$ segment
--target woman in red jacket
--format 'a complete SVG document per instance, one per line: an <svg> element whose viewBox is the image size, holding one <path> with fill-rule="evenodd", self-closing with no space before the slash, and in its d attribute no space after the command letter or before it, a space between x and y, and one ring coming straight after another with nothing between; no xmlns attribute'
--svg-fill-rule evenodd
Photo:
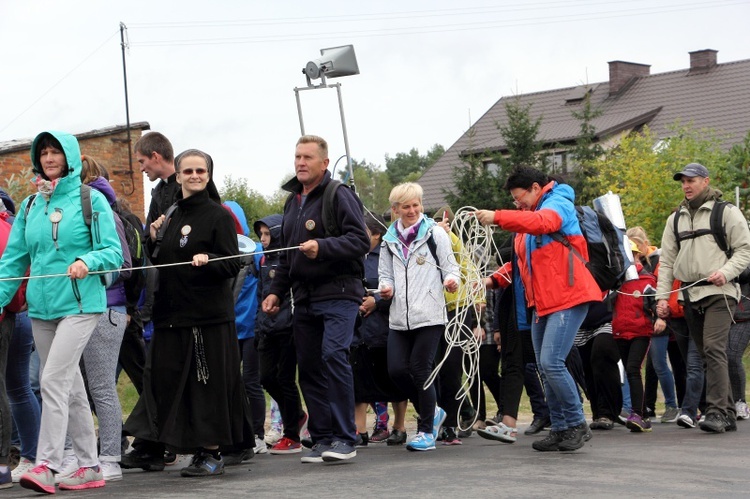
<svg viewBox="0 0 750 499"><path fill-rule="evenodd" d="M588 258L587 246L579 225L574 204L575 194L570 186L552 181L541 171L527 167L519 167L512 172L505 184L519 210L476 211L477 219L484 225L495 224L508 231L519 233L522 237L515 237L515 249L528 305L532 311L532 341L545 388L553 428L546 438L534 442L532 446L539 451L575 450L580 448L591 435L583 413L583 407L574 381L564 363L573 345L575 336L586 315L591 302L601 301L602 294L593 277L581 260L573 256L570 250L552 237L552 233L560 233L584 258Z"/></svg>

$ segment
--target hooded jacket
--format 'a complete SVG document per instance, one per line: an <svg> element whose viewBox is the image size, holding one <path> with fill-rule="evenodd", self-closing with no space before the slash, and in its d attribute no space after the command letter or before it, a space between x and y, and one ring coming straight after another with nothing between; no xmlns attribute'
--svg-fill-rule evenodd
<svg viewBox="0 0 750 499"><path fill-rule="evenodd" d="M362 318L360 325L355 331L352 345L363 343L370 347L386 347L389 328L389 316L391 300L382 299L378 293L373 296L375 303L375 309L367 316ZM380 245L370 251L366 257L365 262L365 276L364 280L366 288L371 289L377 289L379 275L378 271L379 265L379 261L382 248Z"/></svg>
<svg viewBox="0 0 750 499"><path fill-rule="evenodd" d="M46 133L54 136L61 144L68 166L67 174L60 178L48 201L40 194L34 196L32 205L26 214L29 197L23 201L13 226L7 248L0 262L0 279L22 276L30 265L31 277L53 274L66 274L69 266L76 260L84 261L90 272L118 270L124 261L111 209L104 196L95 190L91 192L93 217L91 227L87 226L83 218L80 191L81 154L77 140L66 132L42 132L34 140L30 151L34 174L44 174L40 161L36 156L37 144ZM59 277L31 279L28 284L27 293L29 317L46 321L83 313L103 313L107 308L105 290L99 275L90 275L83 279L76 280L80 302L68 277ZM0 280L0 305L5 306L10 300L21 282ZM63 215L58 225L56 245L53 239L53 225L49 215L57 211Z"/></svg>
<svg viewBox="0 0 750 499"><path fill-rule="evenodd" d="M750 263L750 232L747 221L737 206L729 205L724 209L722 224L725 228L727 247L732 249L733 253L731 259L720 249L711 235L701 236L681 241L679 251L674 230L674 214L669 215L662 237L662 242L658 281L658 298L665 298L671 290L674 279L687 283L694 282L707 277L717 270L723 273L727 280L725 286L705 285L690 286L688 293L692 304L713 295L726 295L739 301L740 287L733 281ZM679 219L679 232L710 229L710 215L715 202L721 199L722 193L709 187L708 200L697 209L691 218L687 200L683 200L678 209L681 213Z"/></svg>
<svg viewBox="0 0 750 499"><path fill-rule="evenodd" d="M291 332L292 324L292 304L291 294L288 289L286 294L280 297L279 312L274 315L267 315L259 306L255 324L255 332L259 335L271 335L277 332ZM271 252L262 256L259 267L259 283L257 291L257 300L259 304L269 294L280 264L281 252ZM280 248L281 227L283 218L281 214L273 214L255 222L252 229L260 239L261 225L268 226L271 237L269 245L265 250L276 250Z"/></svg>
<svg viewBox="0 0 750 499"><path fill-rule="evenodd" d="M281 230L281 247L293 249L282 253L279 267L271 287L270 293L282 298L292 286L295 303L317 302L335 299L345 299L360 303L364 294L364 288L361 281L361 261L369 251L370 241L366 231L361 204L352 190L345 188L337 188L334 200L334 212L341 235L336 237L326 237L322 221L322 204L325 187L331 180L331 173L326 170L322 182L302 199L303 185L294 177L282 187L293 194L286 203ZM311 260L295 247L313 238L319 245L317 258Z"/></svg>
<svg viewBox="0 0 750 499"><path fill-rule="evenodd" d="M585 303L602 301L602 293L593 277L580 259L570 257L568 248L553 239L550 234L559 231L584 258L588 259L587 245L580 228L574 205L575 195L571 186L552 181L543 187L542 194L536 206L531 211L499 210L495 212L494 222L505 230L520 233L523 237L515 237L515 248L528 305L535 308L538 316L544 316ZM573 286L569 281L569 267L573 264Z"/></svg>
<svg viewBox="0 0 750 499"><path fill-rule="evenodd" d="M393 289L389 320L390 329L402 331L437 325L444 325L447 319L443 284L446 279L461 284L460 270L452 251L450 240L446 232L431 219L423 216L414 240L409 246L408 255L405 259L401 241L398 237L396 221L389 227L383 239L385 248L380 252L379 267L379 283ZM434 238L438 260L436 262L427 244L429 237Z"/></svg>

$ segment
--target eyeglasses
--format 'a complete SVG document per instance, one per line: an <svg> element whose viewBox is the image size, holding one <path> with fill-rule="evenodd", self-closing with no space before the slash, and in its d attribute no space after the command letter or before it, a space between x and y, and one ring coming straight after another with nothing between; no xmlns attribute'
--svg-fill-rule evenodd
<svg viewBox="0 0 750 499"><path fill-rule="evenodd" d="M180 173L185 175L190 176L194 173L198 175L202 175L206 174L208 170L205 168L195 168L197 169L189 168L185 168L180 170Z"/></svg>

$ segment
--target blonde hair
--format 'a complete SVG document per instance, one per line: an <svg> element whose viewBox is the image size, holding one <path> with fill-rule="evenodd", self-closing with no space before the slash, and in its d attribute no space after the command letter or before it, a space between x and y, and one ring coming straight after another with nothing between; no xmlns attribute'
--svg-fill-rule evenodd
<svg viewBox="0 0 750 499"><path fill-rule="evenodd" d="M314 135L303 135L297 140L297 145L309 143L313 143L317 144L320 152L321 159L328 159L328 145L326 141L321 137Z"/></svg>
<svg viewBox="0 0 750 499"><path fill-rule="evenodd" d="M409 201L415 199L419 199L420 203L422 203L423 195L423 189L419 184L412 182L406 182L408 183L397 184L391 191L389 197L389 201L392 207Z"/></svg>
<svg viewBox="0 0 750 499"><path fill-rule="evenodd" d="M629 239L637 243L644 244L648 244L650 243L644 228L640 226L636 226L631 228L627 230L626 234Z"/></svg>

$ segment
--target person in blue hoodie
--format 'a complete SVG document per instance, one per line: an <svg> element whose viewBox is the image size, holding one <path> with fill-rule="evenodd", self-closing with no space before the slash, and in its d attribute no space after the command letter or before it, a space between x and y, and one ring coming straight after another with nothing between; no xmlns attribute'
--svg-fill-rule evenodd
<svg viewBox="0 0 750 499"><path fill-rule="evenodd" d="M96 440L93 420L79 366L81 355L101 315L107 308L105 286L100 276L88 273L118 270L124 261L111 209L105 197L96 191L91 191L92 212L96 215L88 226L83 216L81 196L81 152L76 138L64 132L42 132L34 139L31 149L31 157L38 193L24 200L17 214L6 250L0 262L0 307L6 307L21 282L10 278L23 276L29 266L31 278L27 291L28 310L36 346L39 352L42 366L41 386L43 403L36 467L20 477L21 486L45 493L55 493L55 472L62 464L66 431L71 438L80 466L78 472L60 482L60 489L81 489L105 486L97 457Z"/></svg>
<svg viewBox="0 0 750 499"><path fill-rule="evenodd" d="M256 253L242 257L243 266L233 286L236 328L242 362L242 376L245 389L252 411L254 438L254 453L259 454L269 452L264 440L264 425L266 412L265 397L261 384L259 369L259 362L255 336L255 326L258 307L257 289L258 285L257 266L260 262L263 246L259 243L254 243L244 250ZM222 204L233 215L237 232L245 236L249 236L249 228L245 214L240 205L233 201L227 201ZM222 449L225 466L236 465L251 457L253 453L246 449Z"/></svg>

